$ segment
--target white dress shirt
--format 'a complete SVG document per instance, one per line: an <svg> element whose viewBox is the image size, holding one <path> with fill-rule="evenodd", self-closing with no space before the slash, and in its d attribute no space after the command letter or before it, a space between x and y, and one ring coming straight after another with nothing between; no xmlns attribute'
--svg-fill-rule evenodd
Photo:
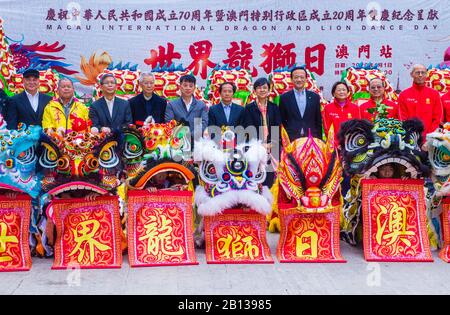
<svg viewBox="0 0 450 315"><path fill-rule="evenodd" d="M115 99L113 96L112 100L109 101L109 100L105 98L106 103L110 114L111 119L113 115L113 111L114 99Z"/></svg>
<svg viewBox="0 0 450 315"><path fill-rule="evenodd" d="M25 92L30 103L34 111L37 112L38 108L39 100L39 94L37 91L34 96L29 93L25 90Z"/></svg>
<svg viewBox="0 0 450 315"><path fill-rule="evenodd" d="M191 97L191 99L189 103L190 104L187 104L185 103L187 111L188 113L193 102L193 99L195 98ZM184 104L184 99L183 102Z"/></svg>

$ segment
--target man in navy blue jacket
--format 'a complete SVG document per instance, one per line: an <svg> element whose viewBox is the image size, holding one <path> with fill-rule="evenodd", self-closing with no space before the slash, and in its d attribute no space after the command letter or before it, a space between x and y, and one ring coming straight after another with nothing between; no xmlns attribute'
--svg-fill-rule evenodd
<svg viewBox="0 0 450 315"><path fill-rule="evenodd" d="M115 76L111 74L104 74L100 81L103 97L94 102L90 107L89 116L92 122L92 127L96 127L99 130L104 127L111 129L109 130L119 129L132 123L132 117L130 107L128 101L115 96L116 89L117 89Z"/></svg>
<svg viewBox="0 0 450 315"><path fill-rule="evenodd" d="M24 91L14 96L7 101L6 108L4 109L5 119L6 120L8 129L17 129L19 123L23 123L27 125L35 125L42 126L42 119L45 106L50 102L51 98L50 96L39 92L39 71L34 69L27 69L23 74Z"/></svg>
<svg viewBox="0 0 450 315"><path fill-rule="evenodd" d="M227 82L223 82L219 87L219 91L221 98L221 103L215 105L210 108L208 114L208 127L216 126L220 128L224 126L235 127L241 125L243 110L244 108L241 106L232 102L234 93L236 92L236 87L233 83ZM210 132L213 129L209 128Z"/></svg>
<svg viewBox="0 0 450 315"><path fill-rule="evenodd" d="M301 137L308 137L308 130L311 130L312 136L321 139L322 137L322 120L320 100L320 96L312 91L306 91L305 86L308 74L305 68L301 67L294 67L291 71L291 79L294 85L293 89L281 95L280 100L279 107L283 126L288 134L291 141Z"/></svg>

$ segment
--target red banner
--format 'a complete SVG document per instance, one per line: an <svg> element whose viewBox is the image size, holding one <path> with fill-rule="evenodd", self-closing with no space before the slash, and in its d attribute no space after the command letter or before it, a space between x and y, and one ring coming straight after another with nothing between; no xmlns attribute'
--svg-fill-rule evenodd
<svg viewBox="0 0 450 315"><path fill-rule="evenodd" d="M367 180L362 180L362 200L364 247L365 260L370 261L386 261L390 262L401 261L420 261L429 262L433 261L430 250L426 224L426 213L424 191L424 180L381 179L377 180Z"/></svg>
<svg viewBox="0 0 450 315"><path fill-rule="evenodd" d="M266 221L265 216L253 211L245 211L241 209L228 209L222 214L211 216L205 216L204 221L206 253L206 259L208 264L218 264L222 263L233 264L258 263L273 263L269 247L266 238Z"/></svg>
<svg viewBox="0 0 450 315"><path fill-rule="evenodd" d="M14 200L4 197L0 197L0 272L9 271L26 271L30 270L32 263L29 246L29 232L31 205L31 198L27 195L22 194L17 196Z"/></svg>
<svg viewBox="0 0 450 315"><path fill-rule="evenodd" d="M128 190L128 254L131 267L174 265L191 265L198 264L195 253L193 235L192 191L159 191L154 193L150 193L145 190Z"/></svg>
<svg viewBox="0 0 450 315"><path fill-rule="evenodd" d="M445 199L442 205L442 220L443 234L444 242L443 247L439 254L439 257L443 260L448 263L450 262L450 199Z"/></svg>
<svg viewBox="0 0 450 315"><path fill-rule="evenodd" d="M54 216L57 232L57 237L55 247L55 260L52 269L81 268L85 269L92 268L120 268L122 263L121 240L121 231L118 196L102 196L93 201L87 201L84 199L58 199L53 201Z"/></svg>
<svg viewBox="0 0 450 315"><path fill-rule="evenodd" d="M330 212L322 213L305 213L301 212L296 209L288 208L292 206L281 204L279 206L280 227L281 227L279 243L277 249L277 257L281 263L295 262L300 263L311 262L342 263L346 262L342 257L340 253L339 234L340 206L335 206Z"/></svg>

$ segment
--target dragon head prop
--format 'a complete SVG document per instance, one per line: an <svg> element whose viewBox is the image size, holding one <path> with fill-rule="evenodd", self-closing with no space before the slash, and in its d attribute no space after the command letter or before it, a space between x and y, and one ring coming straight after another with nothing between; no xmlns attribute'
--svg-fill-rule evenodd
<svg viewBox="0 0 450 315"><path fill-rule="evenodd" d="M248 143L235 144L235 135L232 131L227 130L222 133L222 140L219 144L212 140L203 138L195 142L194 153L194 160L199 162L199 176L203 184L196 188L195 202L201 215L212 216L220 213L224 210L241 205L246 206L262 214L267 214L271 212L272 196L268 188L262 185L266 177L266 168L268 156L265 148L260 142L253 140ZM223 144L227 144L224 149Z"/></svg>
<svg viewBox="0 0 450 315"><path fill-rule="evenodd" d="M98 98L102 97L102 93L101 89L100 80L104 74L112 74L115 78L117 87L116 91L116 95L124 98L128 99L135 96L140 92L139 79L141 72L133 67L129 68L120 64L115 66L111 65L106 69L102 72L98 74L95 86L95 90L94 94L98 100Z"/></svg>
<svg viewBox="0 0 450 315"><path fill-rule="evenodd" d="M450 195L450 123L446 123L443 127L427 135L427 139L428 155L432 170L435 179L434 184L438 196L441 197Z"/></svg>
<svg viewBox="0 0 450 315"><path fill-rule="evenodd" d="M118 153L118 145L117 134L104 132L97 133L85 132L82 133L72 132L65 134L56 131L52 129L48 129L41 139L41 148L39 158L39 164L43 171L44 175L42 182L42 190L52 195L78 190L93 191L103 195L115 190L120 184L119 178L121 170L121 162Z"/></svg>
<svg viewBox="0 0 450 315"><path fill-rule="evenodd" d="M57 97L57 87L60 76L56 70L49 69L45 70L39 70L39 90L41 93L48 94L54 97ZM15 87L15 92L16 94L20 93L24 91L23 78L23 74L18 73L14 75L13 80Z"/></svg>
<svg viewBox="0 0 450 315"><path fill-rule="evenodd" d="M185 158L191 151L190 133L188 132L188 128L180 124L173 120L167 123L155 123L149 116L140 129L132 125L123 129L123 142L122 147L124 167L128 180L128 187L135 189L143 189L148 181L155 175L161 172L175 172L181 175L187 183L195 178L195 172L192 167L187 163Z"/></svg>
<svg viewBox="0 0 450 315"><path fill-rule="evenodd" d="M39 176L35 173L37 158L36 151L36 147L40 137L41 131L41 127L37 126L26 126L20 123L17 130L7 130L5 122L0 114L0 189L11 190L28 194L34 198L38 196L41 188Z"/></svg>
<svg viewBox="0 0 450 315"><path fill-rule="evenodd" d="M246 104L251 93L252 88L251 84L252 84L251 74L248 70L232 68L225 66L221 67L217 66L216 67L209 76L207 81L207 85L205 90L205 94L212 103L213 104L219 104L221 100L219 89L221 84L226 82L233 83L236 88L233 98L233 102L243 106Z"/></svg>
<svg viewBox="0 0 450 315"><path fill-rule="evenodd" d="M450 91L450 66L444 66L440 67L437 67L429 69L428 68L427 75L426 84L427 86L436 90L441 93L441 95L446 93L446 92Z"/></svg>
<svg viewBox="0 0 450 315"><path fill-rule="evenodd" d="M160 66L159 63L153 66L151 62L152 68L152 72L155 77L155 84L154 93L168 100L172 100L177 98L181 96L180 87L180 78L185 75L191 74L191 71L183 68L182 65L175 66L175 64L168 66L166 65ZM195 99L203 101L205 104L209 104L208 100L204 98L200 88L196 85L193 96L195 97Z"/></svg>
<svg viewBox="0 0 450 315"><path fill-rule="evenodd" d="M334 130L332 127L328 134L328 140L326 143L319 139L315 138L310 134L308 137L300 138L290 142L285 130L282 129L283 150L282 150L278 167L278 180L281 187L280 193L284 193L285 197L289 200L296 203L296 208L302 212L328 212L334 206L340 203L339 195L340 183L342 179L342 170L334 143ZM286 198L278 198L282 200Z"/></svg>
<svg viewBox="0 0 450 315"><path fill-rule="evenodd" d="M374 124L366 120L351 120L342 124L339 134L339 140L343 159L344 169L346 173L352 176L358 174L368 177L376 175L380 167L387 164L393 165L398 171L397 177L419 178L428 176L430 171L427 161L426 153L421 150L423 142L422 136L423 128L423 124L417 119L402 121L390 118L383 118L375 121Z"/></svg>
<svg viewBox="0 0 450 315"><path fill-rule="evenodd" d="M361 103L367 101L367 99L370 99L369 86L371 80L377 78L384 82L385 88L385 97L390 100L397 102L398 96L393 87L389 81L384 73L375 66L372 66L371 64L363 66L363 64L361 63L356 66L347 68L342 74L341 81L346 82L350 90L352 97L352 101L356 103Z"/></svg>
<svg viewBox="0 0 450 315"><path fill-rule="evenodd" d="M279 100L281 95L286 92L290 90L294 87L293 83L291 79L291 71L295 65L289 68L279 68L274 70L269 76L269 80L271 83L271 91L269 97L274 103L279 104ZM328 103L324 97L315 79L314 75L311 71L307 70L308 75L307 80L305 84L305 89L314 92L320 96L320 102L322 106L326 105ZM255 100L257 96L253 93L251 96L251 100Z"/></svg>
<svg viewBox="0 0 450 315"><path fill-rule="evenodd" d="M8 94L9 91L14 91L14 87L13 78L16 73L16 70L14 66L14 57L11 52L8 42L6 39L5 33L3 27L3 20L4 19L0 18L0 89L3 90Z"/></svg>

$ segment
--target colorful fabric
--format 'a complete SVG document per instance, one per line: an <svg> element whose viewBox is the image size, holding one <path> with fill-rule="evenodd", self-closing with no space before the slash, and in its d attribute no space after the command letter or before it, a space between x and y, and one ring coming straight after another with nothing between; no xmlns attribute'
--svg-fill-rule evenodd
<svg viewBox="0 0 450 315"><path fill-rule="evenodd" d="M425 199L423 188L424 184L423 180L405 180L397 179L369 180L365 179L361 181L362 187L362 200L364 243L364 253L366 261L433 261L427 233Z"/></svg>
<svg viewBox="0 0 450 315"><path fill-rule="evenodd" d="M13 80L15 73L16 75L16 70L14 66L13 56L11 53L9 45L7 40L5 34L3 27L3 19L0 18L0 90L4 90L6 94L8 94L11 96L14 89L14 84Z"/></svg>
<svg viewBox="0 0 450 315"><path fill-rule="evenodd" d="M55 214L55 222L57 233L57 237L55 245L55 259L52 269L56 269L79 268L83 269L96 268L120 268L122 263L121 239L120 230L121 232L118 198L114 196L102 196L93 201L87 202L83 199L58 199L53 201L53 205Z"/></svg>
<svg viewBox="0 0 450 315"><path fill-rule="evenodd" d="M434 68L428 69L427 73L426 86L427 86L439 92L441 95L450 91L450 67L446 66L448 67L438 68Z"/></svg>
<svg viewBox="0 0 450 315"><path fill-rule="evenodd" d="M184 265L193 265L198 264L196 257L194 247L193 234L192 191L162 191L151 193L145 191L133 190L129 190L128 195L128 254L130 266L135 267L149 266Z"/></svg>
<svg viewBox="0 0 450 315"><path fill-rule="evenodd" d="M205 217L205 233L206 259L208 264L234 264L257 263L273 263L269 247L266 238L266 225L265 216L254 211L239 209L227 209L221 214Z"/></svg>

